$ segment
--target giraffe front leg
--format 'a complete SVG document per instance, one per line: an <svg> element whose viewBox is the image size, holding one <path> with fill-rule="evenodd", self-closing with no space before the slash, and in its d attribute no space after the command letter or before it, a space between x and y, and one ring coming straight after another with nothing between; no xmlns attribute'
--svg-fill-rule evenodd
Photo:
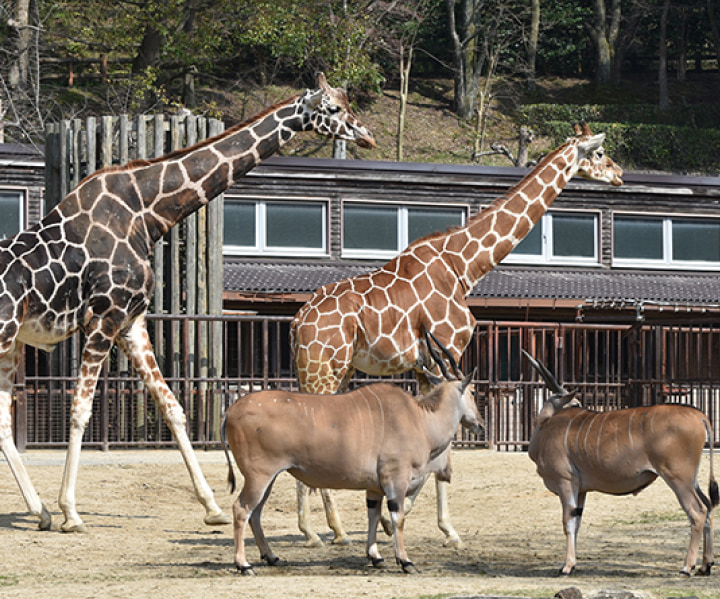
<svg viewBox="0 0 720 599"><path fill-rule="evenodd" d="M322 489L320 490L325 512L326 518L328 525L333 531L335 536L332 543L338 545L346 545L350 543L350 539L342 526L335 501L332 492L326 489Z"/></svg>
<svg viewBox="0 0 720 599"><path fill-rule="evenodd" d="M139 318L118 338L118 344L132 362L133 366L149 390L151 395L160 409L164 419L171 431L180 451L192 481L197 498L207 511L203 522L209 525L229 525L231 521L222 511L215 501L213 493L202 472L191 444L185 426L185 413L160 373L145 325L144 318Z"/></svg>
<svg viewBox="0 0 720 599"><path fill-rule="evenodd" d="M22 345L13 345L12 349L0 358L0 446L16 481L30 513L39 519L39 529L44 530L50 530L52 519L50 513L41 501L33 485L12 438L12 421L11 402L12 380L16 370Z"/></svg>
<svg viewBox="0 0 720 599"><path fill-rule="evenodd" d="M78 469L83 435L91 416L93 398L100 370L105 357L94 354L87 350L93 342L89 339L83 352L81 375L77 383L71 412L69 441L62 481L58 502L65 518L60 528L62 532L85 532L86 528L76 509L76 489Z"/></svg>

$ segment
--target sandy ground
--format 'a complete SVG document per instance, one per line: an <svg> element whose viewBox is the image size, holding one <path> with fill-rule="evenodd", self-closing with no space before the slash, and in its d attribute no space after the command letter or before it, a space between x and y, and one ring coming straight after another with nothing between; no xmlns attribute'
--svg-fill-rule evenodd
<svg viewBox="0 0 720 599"><path fill-rule="evenodd" d="M460 549L445 548L435 522L435 485L427 484L405 526L408 554L421 571L416 576L403 575L394 563L392 540L381 535L381 549L389 566L385 571L369 568L364 555L366 517L362 492L337 492L344 524L352 539L351 545L306 549L296 526L294 479L284 473L278 480L262 517L273 551L284 560L278 568L261 565L253 539L247 539L248 557L257 567L258 577L242 577L234 572L231 527L209 528L202 523L203 510L196 501L178 451L122 451L105 453L88 450L83 452L78 484L78 509L88 528L87 534L63 534L56 530L61 521L56 501L65 453L54 451L33 451L23 454L30 474L54 518L52 531L42 533L28 514L7 464L0 458L0 598L214 597L404 597L489 595L547 597L568 586L577 586L586 597L603 590L628 590L650 598L695 596L704 599L720 597L720 568L710 577L679 577L689 539L688 521L669 489L661 480L636 497L589 495L579 542L577 571L569 579L555 576L565 555L559 500L545 489L526 454L497 453L485 450L455 452L450 501L453 522L464 542ZM198 452L201 465L221 507L230 515L232 501L225 484L227 471L222 452ZM326 541L332 540L324 522L319 497L313 497L313 523ZM708 456L703 457L701 473L702 488L707 489Z"/></svg>

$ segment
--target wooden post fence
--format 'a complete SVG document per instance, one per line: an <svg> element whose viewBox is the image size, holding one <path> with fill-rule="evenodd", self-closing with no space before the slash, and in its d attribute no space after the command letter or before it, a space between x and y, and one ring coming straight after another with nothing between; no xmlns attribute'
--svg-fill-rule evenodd
<svg viewBox="0 0 720 599"><path fill-rule="evenodd" d="M84 120L76 119L49 124L46 135L46 211L52 210L83 178L100 168L124 164L131 160L155 158L172 151L187 147L223 131L225 126L221 121L192 115L180 116L153 115L88 117ZM156 246L153 253L153 263L156 281L151 312L159 314L218 315L222 313L222 289L223 198L220 196L171 230ZM223 361L222 331L217 325L200 322L201 331L196 332L193 325L187 335L196 345L189 360L183 362L177 348L181 333L177 322L163 322L150 331L160 366L168 380L176 382L202 373L204 378L221 377ZM119 373L129 370L125 356L118 352L114 366ZM186 407L190 422L195 405ZM77 355L76 347L71 353ZM196 403L203 405L202 399Z"/></svg>

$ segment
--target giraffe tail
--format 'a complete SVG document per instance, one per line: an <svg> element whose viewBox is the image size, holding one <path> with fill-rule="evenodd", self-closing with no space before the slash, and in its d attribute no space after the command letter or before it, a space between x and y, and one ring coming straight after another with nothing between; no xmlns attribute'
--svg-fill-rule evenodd
<svg viewBox="0 0 720 599"><path fill-rule="evenodd" d="M228 416L227 410L223 418L220 431L223 448L228 465L228 474L227 481L230 487L230 494L234 493L236 489L236 479L230 456L228 449L226 429L227 420Z"/></svg>

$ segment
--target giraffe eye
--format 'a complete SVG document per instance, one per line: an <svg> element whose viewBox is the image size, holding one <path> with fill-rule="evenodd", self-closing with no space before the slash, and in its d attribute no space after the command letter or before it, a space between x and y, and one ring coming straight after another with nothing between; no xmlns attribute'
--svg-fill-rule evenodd
<svg viewBox="0 0 720 599"><path fill-rule="evenodd" d="M340 106L336 105L330 105L328 108L328 112L331 114L337 114L341 110Z"/></svg>

